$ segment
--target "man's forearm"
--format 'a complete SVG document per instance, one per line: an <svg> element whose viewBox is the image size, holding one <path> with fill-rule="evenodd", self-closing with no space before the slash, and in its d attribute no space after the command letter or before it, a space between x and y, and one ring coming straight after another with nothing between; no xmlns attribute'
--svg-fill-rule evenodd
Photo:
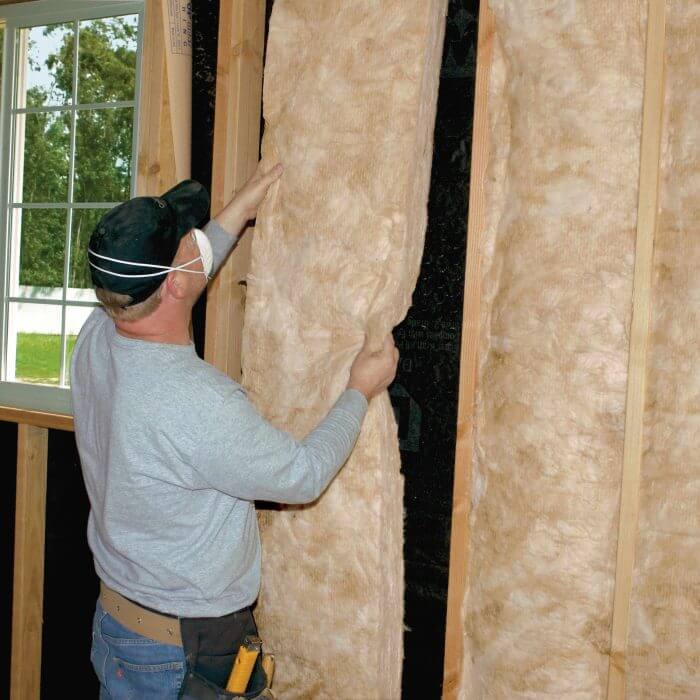
<svg viewBox="0 0 700 700"><path fill-rule="evenodd" d="M254 175L239 189L231 200L205 227L205 231L211 242L214 256L212 276L218 271L237 242L247 223L256 216L258 208L266 195L270 186L279 179L283 171L282 165L278 163L272 169L267 172L262 171L259 164Z"/></svg>
<svg viewBox="0 0 700 700"><path fill-rule="evenodd" d="M347 460L357 440L368 405L366 397L360 392L354 389L348 389L342 394L326 416L301 442L313 472L313 494L308 501L317 499Z"/></svg>
<svg viewBox="0 0 700 700"><path fill-rule="evenodd" d="M248 215L239 201L235 196L234 199L217 214L213 219L226 231L230 233L237 240L249 219Z"/></svg>

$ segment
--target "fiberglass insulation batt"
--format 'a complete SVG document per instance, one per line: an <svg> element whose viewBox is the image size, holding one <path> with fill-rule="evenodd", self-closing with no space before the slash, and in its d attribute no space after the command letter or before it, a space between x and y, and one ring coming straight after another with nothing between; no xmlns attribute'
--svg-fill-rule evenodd
<svg viewBox="0 0 700 700"><path fill-rule="evenodd" d="M629 666L628 695L629 699L697 700L700 696L700 362L700 5L697 0L674 0L667 2L665 116L662 145L659 227L655 239L653 293L644 433L645 449L641 475L641 496L628 651Z"/></svg>
<svg viewBox="0 0 700 700"><path fill-rule="evenodd" d="M270 421L300 438L320 421L347 384L349 367L367 332L375 347L404 316L410 303L422 255L432 152L432 143L446 0L315 0L276 0L271 18L264 86L265 134L262 153L268 164L281 160L286 173L273 188L258 217L248 281L243 344L243 380L251 399ZM260 518L263 546L262 590L256 614L264 642L277 658L275 688L282 698L394 699L400 696L403 627L402 482L395 422L387 394L373 400L352 457L324 495L314 505L266 511Z"/></svg>
<svg viewBox="0 0 700 700"><path fill-rule="evenodd" d="M460 698L591 700L606 697L624 426L636 222L644 68L645 22L642 0L583 1L490 0L497 27L489 86L490 160L486 186L487 214L484 245L481 320L472 494L469 591L463 607L467 651Z"/></svg>

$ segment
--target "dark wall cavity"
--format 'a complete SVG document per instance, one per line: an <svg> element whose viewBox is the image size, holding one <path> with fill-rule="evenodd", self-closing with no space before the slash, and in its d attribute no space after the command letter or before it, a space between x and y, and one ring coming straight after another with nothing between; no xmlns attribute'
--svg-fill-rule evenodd
<svg viewBox="0 0 700 700"><path fill-rule="evenodd" d="M204 184L211 193L212 163L216 85L217 46L219 9L219 0L193 0L193 73L192 96L192 178ZM206 314L206 295L202 295L193 310L193 334L197 353L203 358Z"/></svg>
<svg viewBox="0 0 700 700"><path fill-rule="evenodd" d="M466 242L466 233L477 34L478 0L450 0L439 93L425 251L412 307L403 323L393 331L401 356L398 374L390 392L398 422L403 472L405 476L405 655L402 686L404 698L440 698L442 684L454 464Z"/></svg>
<svg viewBox="0 0 700 700"><path fill-rule="evenodd" d="M86 537L89 503L84 485L73 433L51 430L49 434L44 593L44 623L42 645L41 697L61 696L62 688L70 687L74 697L98 697L98 684L90 663L91 627L99 587Z"/></svg>

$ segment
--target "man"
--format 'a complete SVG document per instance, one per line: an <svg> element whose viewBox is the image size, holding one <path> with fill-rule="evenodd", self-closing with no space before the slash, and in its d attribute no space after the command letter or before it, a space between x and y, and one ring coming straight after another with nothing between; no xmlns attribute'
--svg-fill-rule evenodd
<svg viewBox="0 0 700 700"><path fill-rule="evenodd" d="M310 503L323 492L350 454L370 399L388 386L395 374L398 354L389 335L382 351L373 355L363 347L351 367L347 388L319 426L300 442L272 426L256 412L240 385L197 357L189 333L192 308L211 275L222 264L247 221L253 218L270 185L282 175L281 164L266 173L259 170L203 232L194 228L208 210L208 194L197 182L185 181L159 198L139 197L118 206L103 217L90 239L88 256L100 306L90 315L76 343L71 368L75 433L91 508L87 535L102 588L94 616L91 660L101 685L101 698L176 698L181 685L195 678L223 687L242 639L257 632L250 607L257 597L260 580L260 543L253 502L257 499L287 503Z"/></svg>

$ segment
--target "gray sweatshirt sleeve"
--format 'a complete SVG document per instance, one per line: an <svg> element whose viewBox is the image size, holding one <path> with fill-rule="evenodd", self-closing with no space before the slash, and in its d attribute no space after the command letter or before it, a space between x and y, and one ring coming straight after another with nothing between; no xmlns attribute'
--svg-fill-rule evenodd
<svg viewBox="0 0 700 700"><path fill-rule="evenodd" d="M209 425L194 455L193 466L213 488L243 500L262 500L292 504L308 503L318 498L347 460L356 442L367 407L367 401L362 393L351 389L344 392L320 424L301 441L297 441L289 434L274 427L257 412L242 390L238 390L223 405Z"/></svg>
<svg viewBox="0 0 700 700"><path fill-rule="evenodd" d="M207 236L211 244L213 253L213 267L211 275L213 277L218 271L240 238L240 233L232 234L225 229L216 221L212 219L204 228L203 231Z"/></svg>

